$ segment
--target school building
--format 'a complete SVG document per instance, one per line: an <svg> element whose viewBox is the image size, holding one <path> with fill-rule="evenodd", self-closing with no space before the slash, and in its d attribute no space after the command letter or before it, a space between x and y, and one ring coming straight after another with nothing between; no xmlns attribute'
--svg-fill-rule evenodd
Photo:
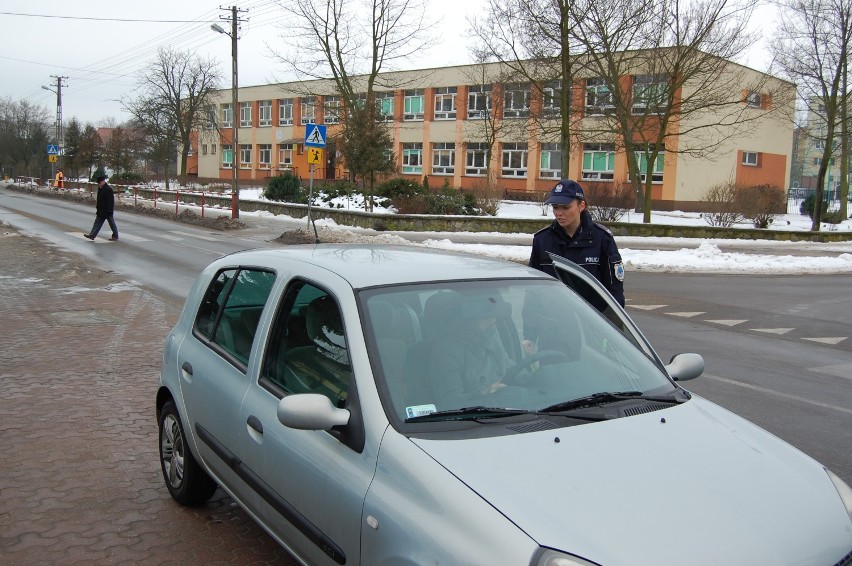
<svg viewBox="0 0 852 566"><path fill-rule="evenodd" d="M598 77L577 78L572 85L572 128L576 141L571 144L568 164L563 164L561 148L554 133L559 114L559 98L553 85L498 80L506 71L498 62L382 74L382 84L401 85L377 94L382 119L388 123L399 174L421 183L425 175L432 188L447 184L465 189L483 185L489 168L501 190L545 193L559 178L570 177L582 182L626 182L629 177L626 156L613 135L609 142L598 135L592 144L583 132L598 130L612 96ZM303 143L313 124L326 124L328 140L320 161L314 167L314 180L348 178L346 165L333 143L345 110L331 80L317 80L244 87L238 90L238 113L232 109L230 88L217 91L216 106L208 115L210 126L195 132L186 173L203 178L232 179L235 156L241 183L253 180L263 185L264 180L288 169L306 180L318 155ZM716 146L711 156L675 150L666 153L651 166L655 210L702 210L702 197L711 186L731 181L747 186L766 184L789 188L794 125L792 117L795 88L793 84L729 62L731 72L745 79L730 95L750 119L746 128L731 124L699 129L689 120L723 124L726 119L708 114L680 119L676 126L683 134L667 139L667 148ZM648 87L648 77L640 74L621 77L626 92ZM238 148L234 149L232 133L235 118L238 122ZM692 86L687 82L676 96L689 96ZM745 84L761 84L766 92L749 91ZM490 133L497 133L487 164ZM730 107L717 112L732 115Z"/></svg>

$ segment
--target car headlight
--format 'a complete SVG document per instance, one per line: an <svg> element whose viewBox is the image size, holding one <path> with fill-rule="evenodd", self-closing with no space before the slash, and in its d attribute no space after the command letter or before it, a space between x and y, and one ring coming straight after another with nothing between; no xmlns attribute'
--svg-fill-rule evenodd
<svg viewBox="0 0 852 566"><path fill-rule="evenodd" d="M531 566L601 566L596 563L588 561L578 557L546 548L539 548L531 561Z"/></svg>
<svg viewBox="0 0 852 566"><path fill-rule="evenodd" d="M826 472L837 490L842 501L851 520L852 520L852 488L836 475L826 468Z"/></svg>

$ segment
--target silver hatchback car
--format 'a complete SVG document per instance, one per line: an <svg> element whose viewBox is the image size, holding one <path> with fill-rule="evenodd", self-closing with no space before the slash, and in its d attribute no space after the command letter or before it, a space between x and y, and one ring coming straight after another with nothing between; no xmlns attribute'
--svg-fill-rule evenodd
<svg viewBox="0 0 852 566"><path fill-rule="evenodd" d="M622 308L580 267L554 256L561 282L520 264L415 248L317 245L231 254L212 263L196 280L177 325L168 336L156 404L162 470L168 490L180 504L202 504L221 486L281 544L306 564L458 564L559 566L598 565L852 565L852 489L823 466L762 429L680 387L679 382L699 376L704 362L697 354L680 354L665 365Z"/></svg>

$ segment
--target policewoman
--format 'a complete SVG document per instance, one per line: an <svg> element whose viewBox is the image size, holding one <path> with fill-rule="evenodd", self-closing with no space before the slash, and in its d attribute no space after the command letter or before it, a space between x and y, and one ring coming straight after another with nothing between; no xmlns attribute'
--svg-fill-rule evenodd
<svg viewBox="0 0 852 566"><path fill-rule="evenodd" d="M622 260L611 231L603 225L593 222L591 215L586 209L587 205L582 188L578 183L572 180L561 180L552 189L546 202L552 206L554 219L550 226L537 232L534 236L529 266L550 274L556 276L552 261L548 254L550 252L574 262L586 270L602 283L623 307L625 303L623 285L625 272Z"/></svg>

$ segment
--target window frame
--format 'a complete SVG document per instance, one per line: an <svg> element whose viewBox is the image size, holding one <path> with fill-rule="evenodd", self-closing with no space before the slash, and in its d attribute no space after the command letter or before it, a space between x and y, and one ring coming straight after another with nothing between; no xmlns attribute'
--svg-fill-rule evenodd
<svg viewBox="0 0 852 566"><path fill-rule="evenodd" d="M224 103L221 105L222 113L222 128L233 128L233 108L232 103Z"/></svg>
<svg viewBox="0 0 852 566"><path fill-rule="evenodd" d="M528 160L529 154L527 142L504 142L501 147L501 177L508 178L526 178L528 175Z"/></svg>
<svg viewBox="0 0 852 566"><path fill-rule="evenodd" d="M586 114L591 116L606 115L614 111L615 107L614 96L608 85L603 77L586 78L585 91L585 99L584 110Z"/></svg>
<svg viewBox="0 0 852 566"><path fill-rule="evenodd" d="M309 124L316 124L316 97L306 97L301 99L300 100L300 122L302 125Z"/></svg>
<svg viewBox="0 0 852 566"><path fill-rule="evenodd" d="M222 157L221 167L224 169L232 169L234 166L234 157L233 144L222 144L222 149L221 153ZM230 160L228 160L228 156L230 156Z"/></svg>
<svg viewBox="0 0 852 566"><path fill-rule="evenodd" d="M482 177L486 176L488 169L488 144L483 142L470 142L465 144L465 176ZM479 161L483 162L480 164L476 163Z"/></svg>
<svg viewBox="0 0 852 566"><path fill-rule="evenodd" d="M467 115L468 119L484 119L490 116L493 110L493 102L492 97L493 89L492 85L486 84L468 85L468 100Z"/></svg>
<svg viewBox="0 0 852 566"><path fill-rule="evenodd" d="M283 168L287 169L292 168L293 162L293 144L286 143L284 144L278 144L278 164L279 168ZM290 155L288 160L287 155Z"/></svg>
<svg viewBox="0 0 852 566"><path fill-rule="evenodd" d="M432 160L431 175L452 176L455 174L455 142L434 142L431 147L432 151Z"/></svg>
<svg viewBox="0 0 852 566"><path fill-rule="evenodd" d="M401 158L401 172L404 174L422 174L423 154L423 146L422 142L407 142L402 143Z"/></svg>
<svg viewBox="0 0 852 566"><path fill-rule="evenodd" d="M524 118L530 116L530 107L531 91L529 83L512 83L504 85L503 93L503 118Z"/></svg>
<svg viewBox="0 0 852 566"><path fill-rule="evenodd" d="M434 89L434 120L454 120L457 116L457 105L456 101L457 95L457 87L438 87Z"/></svg>
<svg viewBox="0 0 852 566"><path fill-rule="evenodd" d="M661 75L637 75L633 77L633 83L631 89L632 96L631 103L631 112L635 115L640 115L648 113L653 114L662 114L668 101L668 77Z"/></svg>
<svg viewBox="0 0 852 566"><path fill-rule="evenodd" d="M279 100L279 126L284 126L293 125L293 98L284 98Z"/></svg>
<svg viewBox="0 0 852 566"><path fill-rule="evenodd" d="M272 144L258 144L258 149L257 153L258 157L258 169L271 169L272 151Z"/></svg>
<svg viewBox="0 0 852 566"><path fill-rule="evenodd" d="M239 169L252 169L252 160L251 162L253 148L252 144L240 144L239 148L239 156L240 160ZM248 157L248 161L244 160L244 157Z"/></svg>
<svg viewBox="0 0 852 566"><path fill-rule="evenodd" d="M544 143L540 145L539 164L539 178L546 179L561 179L563 170L561 144L559 143ZM559 163L559 169L552 167L554 153Z"/></svg>
<svg viewBox="0 0 852 566"><path fill-rule="evenodd" d="M272 100L263 100L258 102L258 127L272 127Z"/></svg>
<svg viewBox="0 0 852 566"><path fill-rule="evenodd" d="M614 181L615 163L616 157L615 148L615 144L596 143L598 144L583 144L582 148L581 171L581 180L610 182ZM605 161L605 168L598 168L596 166L602 156ZM587 166L587 156L589 161L590 166Z"/></svg>
<svg viewBox="0 0 852 566"><path fill-rule="evenodd" d="M404 91L403 108L403 121L423 121L425 114L425 89L410 89ZM412 107L416 104L419 110Z"/></svg>
<svg viewBox="0 0 852 566"><path fill-rule="evenodd" d="M750 151L743 151L742 154L741 164L744 166L753 167L760 167L760 152ZM753 157L753 163L752 161L751 157Z"/></svg>
<svg viewBox="0 0 852 566"><path fill-rule="evenodd" d="M253 127L252 114L252 102L239 102L240 110L240 128L249 128Z"/></svg>
<svg viewBox="0 0 852 566"><path fill-rule="evenodd" d="M342 98L339 96L325 96L323 102L323 122L326 124L338 124L340 121L342 106Z"/></svg>

